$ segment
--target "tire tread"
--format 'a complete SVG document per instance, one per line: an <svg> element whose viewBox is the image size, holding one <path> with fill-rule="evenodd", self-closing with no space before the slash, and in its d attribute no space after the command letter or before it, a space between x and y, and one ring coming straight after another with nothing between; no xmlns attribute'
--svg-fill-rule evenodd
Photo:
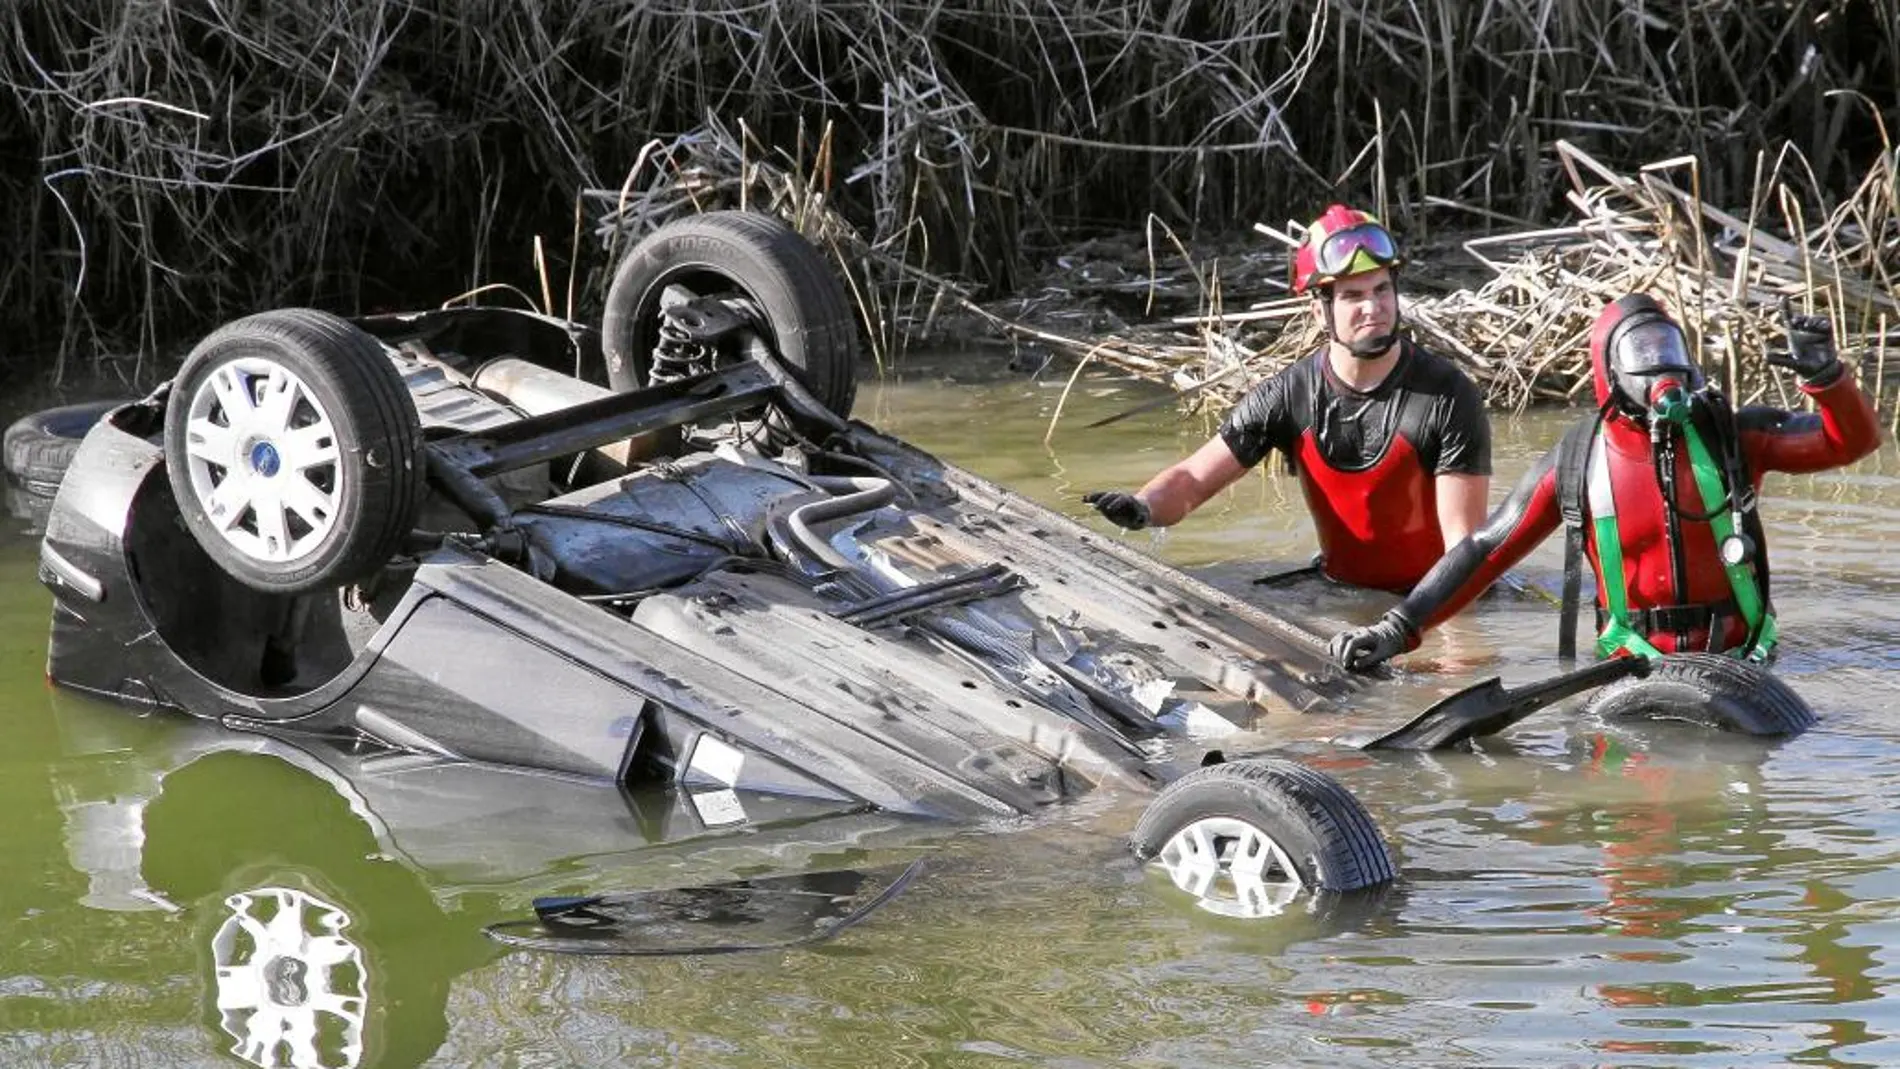
<svg viewBox="0 0 1900 1069"><path fill-rule="evenodd" d="M1793 736L1807 730L1819 720L1809 705L1787 683L1764 667L1725 655L1701 651L1665 655L1644 678L1622 680L1603 689L1589 701L1588 712L1607 718L1646 716L1686 720L1758 736Z"/></svg>
<svg viewBox="0 0 1900 1069"><path fill-rule="evenodd" d="M695 241L711 241L723 250L720 255L691 258L720 261L705 266L729 275L740 269L757 273L751 281L777 335L778 349L806 388L834 414L848 415L855 400L858 330L855 312L838 272L818 248L778 217L760 212L729 210L687 216L664 224L641 241L616 270L603 321L603 345L610 360L630 369L615 377L617 389L643 384L649 352L639 335L638 306L651 283L679 266L677 247ZM789 307L772 307L778 297Z"/></svg>
<svg viewBox="0 0 1900 1069"><path fill-rule="evenodd" d="M54 496L86 433L106 413L126 403L127 398L57 406L22 416L7 427L0 442L0 461L15 485L32 495L49 498Z"/></svg>
<svg viewBox="0 0 1900 1069"><path fill-rule="evenodd" d="M285 308L258 313L227 323L206 336L186 359L176 382L186 382L200 363L217 360L228 346L260 343L280 347L320 361L352 426L380 431L379 444L391 450L382 467L361 469L363 496L357 521L369 525L367 534L344 532L345 548L332 559L262 579L232 571L235 578L262 591L291 593L360 580L382 568L415 520L425 489L425 454L420 422L404 382L377 340L348 321L327 312L305 308ZM175 384L167 420L167 453L174 489L183 509L189 488L175 461L172 422L187 401ZM187 522L215 558L223 553L212 540L219 537L194 510L184 509Z"/></svg>

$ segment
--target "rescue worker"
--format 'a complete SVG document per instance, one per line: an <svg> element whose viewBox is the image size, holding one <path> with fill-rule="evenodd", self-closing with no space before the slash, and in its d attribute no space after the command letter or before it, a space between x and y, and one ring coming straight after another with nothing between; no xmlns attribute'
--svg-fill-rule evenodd
<svg viewBox="0 0 1900 1069"><path fill-rule="evenodd" d="M1373 625L1341 631L1331 642L1331 655L1345 667L1362 671L1418 645L1420 634L1455 614L1561 524L1568 528L1560 654L1573 657L1581 556L1587 556L1597 576L1597 657L1711 650L1762 661L1774 650L1777 632L1770 593L1767 549L1757 508L1759 487L1766 471L1813 472L1851 463L1877 448L1879 431L1872 404L1838 360L1828 319L1782 311L1788 349L1767 354L1769 364L1793 370L1820 411L1805 415L1769 407L1732 408L1691 361L1682 329L1653 298L1641 293L1618 298L1599 314L1590 338L1597 409L1533 466L1477 532L1453 548L1399 605Z"/></svg>
<svg viewBox="0 0 1900 1069"><path fill-rule="evenodd" d="M1310 226L1294 256L1292 290L1312 297L1312 311L1329 340L1318 350L1255 386L1226 416L1216 435L1189 457L1161 471L1136 492L1096 491L1082 497L1110 521L1127 529L1174 525L1278 449L1296 469L1318 537L1320 569L1333 580L1402 593L1419 580L1448 546L1465 537L1484 517L1491 467L1489 422L1477 387L1453 363L1401 337L1397 270L1404 261L1393 237L1375 216L1335 203Z"/></svg>

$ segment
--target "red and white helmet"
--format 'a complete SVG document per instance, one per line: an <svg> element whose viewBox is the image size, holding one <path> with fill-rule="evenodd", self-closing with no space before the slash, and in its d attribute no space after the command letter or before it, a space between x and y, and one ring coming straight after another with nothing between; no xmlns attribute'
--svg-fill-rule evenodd
<svg viewBox="0 0 1900 1069"><path fill-rule="evenodd" d="M1294 256L1292 287L1294 294L1303 294L1316 286L1327 286L1342 278L1398 266L1404 262L1394 238L1374 215L1338 203L1328 207L1309 227Z"/></svg>

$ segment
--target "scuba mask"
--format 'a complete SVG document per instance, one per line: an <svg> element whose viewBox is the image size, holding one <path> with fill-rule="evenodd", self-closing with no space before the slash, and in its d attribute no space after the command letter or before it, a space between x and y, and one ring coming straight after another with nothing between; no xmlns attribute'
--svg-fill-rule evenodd
<svg viewBox="0 0 1900 1069"><path fill-rule="evenodd" d="M1682 425L1688 421L1691 407L1704 385L1702 375L1688 355L1686 341L1680 327L1660 312L1636 314L1619 326L1607 342L1607 355L1613 402L1626 414L1655 431L1662 425Z"/></svg>

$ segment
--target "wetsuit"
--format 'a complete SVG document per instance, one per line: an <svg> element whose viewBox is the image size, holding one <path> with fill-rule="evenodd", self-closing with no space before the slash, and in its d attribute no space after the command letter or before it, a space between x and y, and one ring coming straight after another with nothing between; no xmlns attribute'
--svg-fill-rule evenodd
<svg viewBox="0 0 1900 1069"><path fill-rule="evenodd" d="M1489 476L1491 468L1490 433L1482 399L1473 383L1449 361L1407 341L1393 370L1370 392L1355 391L1333 374L1324 347L1256 386L1229 412L1219 432L1241 465L1252 467L1276 449L1285 454L1298 474L1315 525L1324 574L1339 581L1404 593L1427 572L1445 549L1438 518L1434 478L1449 473Z"/></svg>
<svg viewBox="0 0 1900 1069"><path fill-rule="evenodd" d="M1558 527L1564 510L1561 475L1567 451L1591 442L1576 508L1582 511L1584 552L1597 576L1599 626L1609 608L1605 568L1591 503L1612 501L1628 626L1662 652L1736 649L1748 641L1750 628L1736 604L1731 578L1723 566L1711 521L1695 519L1723 501L1706 502L1694 477L1687 449L1675 449L1676 543L1645 428L1613 411L1596 430L1593 416L1537 462L1473 535L1454 549L1408 596L1400 609L1423 632L1455 614ZM1733 416L1744 478L1754 492L1766 471L1813 472L1853 462L1878 446L1879 427L1870 402L1848 374L1825 385L1800 387L1817 401L1819 414L1796 414L1768 407L1745 408Z"/></svg>

